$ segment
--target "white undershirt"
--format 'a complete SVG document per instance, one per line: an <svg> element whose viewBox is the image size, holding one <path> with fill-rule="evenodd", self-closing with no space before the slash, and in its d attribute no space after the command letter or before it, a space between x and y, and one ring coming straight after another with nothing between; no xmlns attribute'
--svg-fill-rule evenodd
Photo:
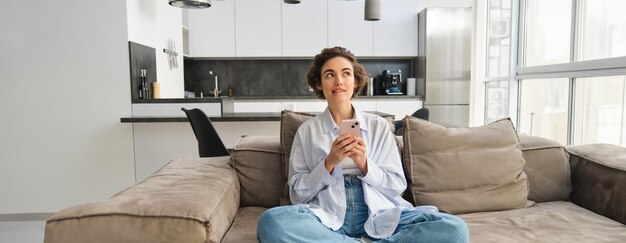
<svg viewBox="0 0 626 243"><path fill-rule="evenodd" d="M343 159L340 163L339 166L341 166L343 174L346 175L361 175L361 173L360 171L352 159L348 157L348 158Z"/></svg>

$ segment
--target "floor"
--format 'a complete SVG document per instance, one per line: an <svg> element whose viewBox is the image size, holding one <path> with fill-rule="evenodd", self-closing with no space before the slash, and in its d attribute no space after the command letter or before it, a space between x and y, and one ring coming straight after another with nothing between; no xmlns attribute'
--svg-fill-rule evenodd
<svg viewBox="0 0 626 243"><path fill-rule="evenodd" d="M0 222L0 243L42 243L44 238L45 221L8 221L4 222Z"/></svg>

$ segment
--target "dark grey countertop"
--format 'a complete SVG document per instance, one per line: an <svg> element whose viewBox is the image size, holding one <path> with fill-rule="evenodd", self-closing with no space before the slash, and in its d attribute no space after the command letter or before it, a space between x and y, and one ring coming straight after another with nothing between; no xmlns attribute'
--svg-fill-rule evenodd
<svg viewBox="0 0 626 243"><path fill-rule="evenodd" d="M248 121L280 121L281 116L281 112L242 112L240 113L225 113L220 117L209 117L211 121L218 122L225 122ZM120 119L121 123L151 123L174 122L188 122L188 119L185 117L123 117ZM393 115L374 111L365 111L368 113L375 114L384 117L388 117ZM304 112L315 115L321 112Z"/></svg>
<svg viewBox="0 0 626 243"><path fill-rule="evenodd" d="M298 99L321 100L315 96L235 96L231 97L221 96L223 97L186 98L169 98L155 99L135 100L131 103L137 104L164 103L218 103L222 102L222 99L245 100L279 100L294 99ZM392 95L382 95L378 96L360 96L354 97L355 100L390 99L421 99L421 96Z"/></svg>
<svg viewBox="0 0 626 243"><path fill-rule="evenodd" d="M278 100L291 99L310 99L321 100L316 96L281 96L277 97L263 96L243 96L239 97L235 96L236 97L226 97L228 98L232 98L236 100L257 100L262 99L273 100L280 99ZM357 96L353 98L357 100L364 99L417 99L421 99L421 96L416 96L396 95L381 95L377 96Z"/></svg>
<svg viewBox="0 0 626 243"><path fill-rule="evenodd" d="M162 103L221 103L222 99L218 97L219 98L211 97L206 97L202 98L171 98L149 99L145 99L135 100L131 103L136 104L141 104Z"/></svg>

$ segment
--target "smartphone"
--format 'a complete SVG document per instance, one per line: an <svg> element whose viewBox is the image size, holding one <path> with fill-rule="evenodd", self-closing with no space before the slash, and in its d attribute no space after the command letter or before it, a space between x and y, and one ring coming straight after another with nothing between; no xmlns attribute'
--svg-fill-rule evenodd
<svg viewBox="0 0 626 243"><path fill-rule="evenodd" d="M340 129L340 134L344 134L347 133L357 137L361 136L360 135L360 125L357 119L349 119L347 120L342 120L340 124L339 131Z"/></svg>

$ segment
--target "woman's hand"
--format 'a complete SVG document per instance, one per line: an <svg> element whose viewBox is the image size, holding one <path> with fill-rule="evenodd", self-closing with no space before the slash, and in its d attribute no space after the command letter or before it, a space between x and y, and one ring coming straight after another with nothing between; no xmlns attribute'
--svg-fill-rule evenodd
<svg viewBox="0 0 626 243"><path fill-rule="evenodd" d="M344 159L353 155L355 150L354 151L354 147L358 145L358 142L357 138L349 134L342 134L334 140L330 151L325 160L325 166L330 175L333 171L336 165L340 163Z"/></svg>
<svg viewBox="0 0 626 243"><path fill-rule="evenodd" d="M366 145L362 138L358 137L354 137L356 142L352 148L351 151L353 153L349 156L355 163L361 172L363 176L367 175L368 170L367 169Z"/></svg>

